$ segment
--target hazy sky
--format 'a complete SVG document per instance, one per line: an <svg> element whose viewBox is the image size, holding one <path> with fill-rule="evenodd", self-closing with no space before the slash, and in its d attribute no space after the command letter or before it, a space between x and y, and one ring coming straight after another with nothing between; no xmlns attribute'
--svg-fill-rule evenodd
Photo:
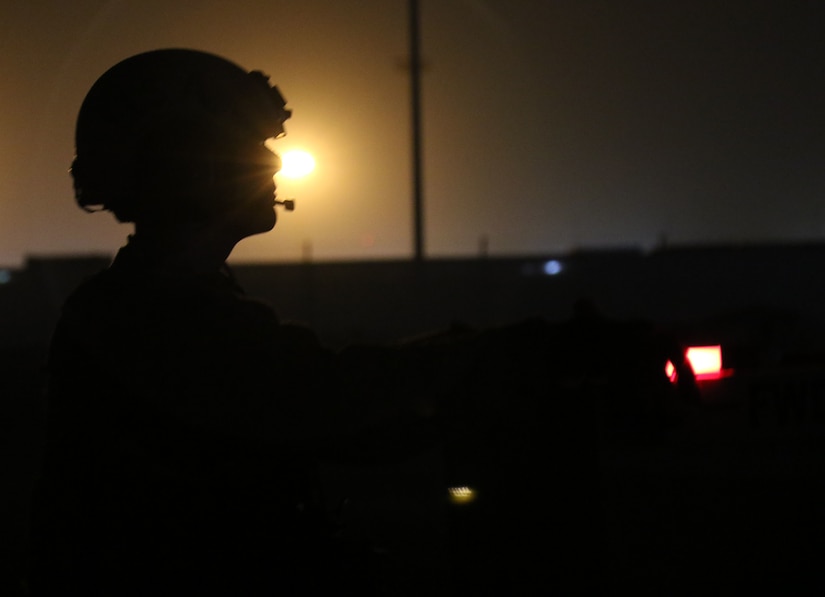
<svg viewBox="0 0 825 597"><path fill-rule="evenodd" d="M423 55L425 246L429 256L475 255L485 234L492 254L534 254L588 247L653 247L663 238L678 244L820 240L825 236L825 34L825 6L821 1L699 0L421 0ZM279 180L279 195L297 197L297 211L281 215L275 232L243 241L233 257L239 261L298 260L310 245L314 260L407 257L412 251L409 82L404 66L408 48L407 0L186 0L43 0L3 0L0 16L0 68L4 86L0 108L0 265L16 265L28 255L114 252L131 230L106 214L86 215L75 206L67 170L72 157L74 118L87 89L104 70L129 55L160 47L191 47L219 53L247 68L267 71L295 110L280 150L301 146L315 155L318 165L311 177L298 181Z"/></svg>

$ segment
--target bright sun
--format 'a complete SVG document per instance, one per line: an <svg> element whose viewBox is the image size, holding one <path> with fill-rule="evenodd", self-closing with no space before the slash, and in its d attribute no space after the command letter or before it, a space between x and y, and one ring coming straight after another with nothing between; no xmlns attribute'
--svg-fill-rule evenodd
<svg viewBox="0 0 825 597"><path fill-rule="evenodd" d="M289 178L299 178L308 175L315 168L315 159L308 153L301 150L291 150L286 152L282 156L282 168L279 174Z"/></svg>

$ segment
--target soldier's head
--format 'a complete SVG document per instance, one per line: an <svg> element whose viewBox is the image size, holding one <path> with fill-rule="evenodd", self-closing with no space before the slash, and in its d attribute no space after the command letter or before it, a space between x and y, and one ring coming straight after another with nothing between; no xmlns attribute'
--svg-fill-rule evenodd
<svg viewBox="0 0 825 597"><path fill-rule="evenodd" d="M72 168L77 204L89 211L110 210L120 222L133 222L139 227L172 227L220 219L236 221L242 236L270 230L275 224L273 177L281 165L278 157L267 146L268 140L284 135L284 123L290 114L281 95L262 72L248 72L233 63L209 53L184 49L163 49L139 54L114 65L95 82L81 106L76 126L76 154Z"/></svg>

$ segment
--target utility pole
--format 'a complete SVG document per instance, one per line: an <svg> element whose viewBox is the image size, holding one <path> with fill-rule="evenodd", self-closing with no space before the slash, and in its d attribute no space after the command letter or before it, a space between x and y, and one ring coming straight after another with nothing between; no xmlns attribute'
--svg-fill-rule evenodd
<svg viewBox="0 0 825 597"><path fill-rule="evenodd" d="M414 260L421 263L424 259L424 241L422 171L421 108L421 70L419 19L419 4L417 0L409 0L409 24L411 91L412 133L413 220L414 224Z"/></svg>

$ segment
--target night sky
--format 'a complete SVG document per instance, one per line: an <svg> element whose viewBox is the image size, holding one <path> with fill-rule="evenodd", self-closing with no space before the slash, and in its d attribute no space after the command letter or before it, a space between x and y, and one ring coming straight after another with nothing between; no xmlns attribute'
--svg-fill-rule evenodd
<svg viewBox="0 0 825 597"><path fill-rule="evenodd" d="M486 235L492 255L535 254L586 248L811 241L825 236L825 114L822 103L825 86L825 7L817 1L422 0L425 242L427 256L473 256ZM0 266L19 265L27 256L114 252L131 230L106 214L86 215L75 206L67 169L72 157L74 119L85 92L104 70L129 55L160 47L190 47L218 53L249 69L263 69L281 89L295 113L279 149L304 148L316 156L316 172L301 181L279 180L279 196L297 198L297 211L281 214L275 232L243 241L233 254L236 261L340 260L408 257L412 250L410 123L406 0L395 0L81 1L45 1L5 2L0 15L0 63L5 87L0 102Z"/></svg>

